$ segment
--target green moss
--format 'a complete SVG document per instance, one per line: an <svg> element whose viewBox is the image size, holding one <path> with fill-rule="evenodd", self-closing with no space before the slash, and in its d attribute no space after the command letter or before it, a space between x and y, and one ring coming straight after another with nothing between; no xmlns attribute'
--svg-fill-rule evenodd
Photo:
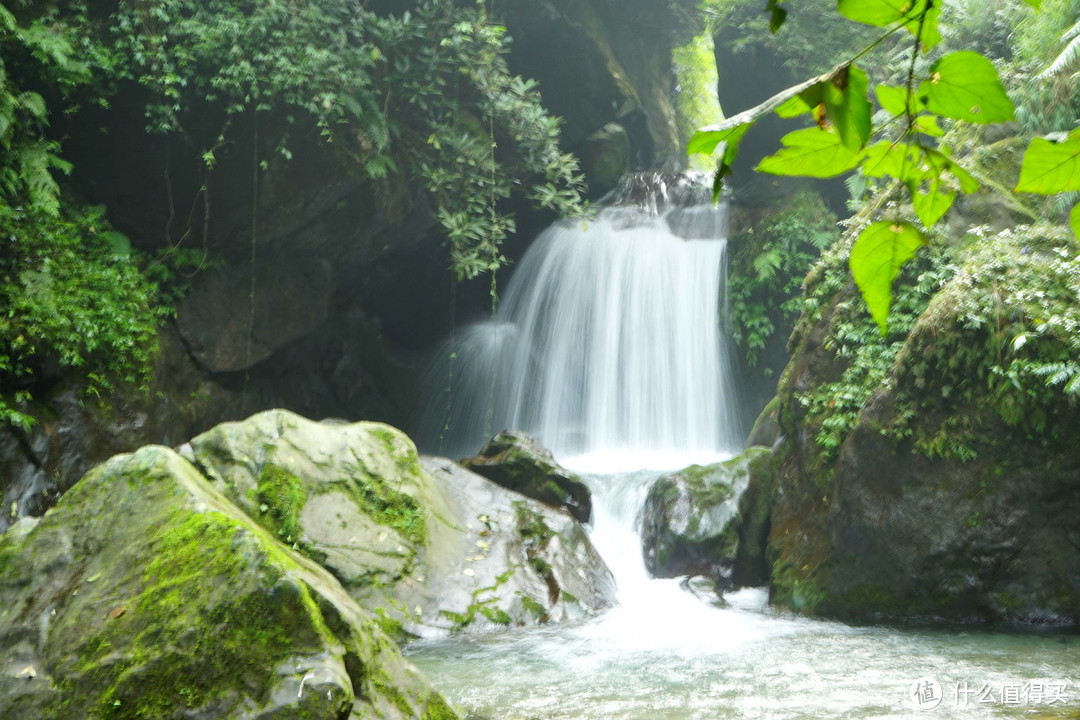
<svg viewBox="0 0 1080 720"><path fill-rule="evenodd" d="M546 578L552 575L552 566L540 556L529 557L529 563L540 576Z"/></svg>
<svg viewBox="0 0 1080 720"><path fill-rule="evenodd" d="M417 546L422 546L426 542L427 530L424 510L414 498L390 486L386 479L365 471L363 462L357 457L354 450L353 455L357 463L352 469L352 476L343 480L343 485L359 508L377 522L392 528ZM415 477L421 474L419 466L414 464L415 455L406 453L403 460L396 435L388 430L376 430L387 444L389 449L397 459L399 472L404 473L399 477Z"/></svg>
<svg viewBox="0 0 1080 720"><path fill-rule="evenodd" d="M719 122L724 116L717 97L718 75L711 33L695 36L688 44L673 49L672 58L677 79L676 120L680 141L684 147L697 128ZM713 170L713 160L701 155L693 155L690 160L691 170Z"/></svg>
<svg viewBox="0 0 1080 720"><path fill-rule="evenodd" d="M256 518L261 524L279 537L287 544L297 543L302 535L300 516L307 499L303 481L283 468L267 463L263 467L256 479L256 490L255 499L259 506Z"/></svg>
<svg viewBox="0 0 1080 720"><path fill-rule="evenodd" d="M389 700L401 713L404 718L412 717L414 713L412 705L400 690L396 687L386 678L384 673L380 672L378 677L371 678L371 684L375 691Z"/></svg>
<svg viewBox="0 0 1080 720"><path fill-rule="evenodd" d="M458 716L448 704L442 696L436 693L432 693L428 698L426 704L426 709L422 720L458 720Z"/></svg>
<svg viewBox="0 0 1080 720"><path fill-rule="evenodd" d="M527 549L538 548L556 534L546 523L543 517L533 511L523 502L515 500L514 505L518 533Z"/></svg>
<svg viewBox="0 0 1080 720"><path fill-rule="evenodd" d="M401 644L416 639L415 635L407 631L401 621L396 618L389 616L384 607L376 607L374 613L374 620L385 633L397 643Z"/></svg>
<svg viewBox="0 0 1080 720"><path fill-rule="evenodd" d="M394 459L397 470L401 476L415 476L421 474L421 468L417 454L399 432L383 426L376 426L371 429L371 434L383 444L388 455Z"/></svg>
<svg viewBox="0 0 1080 720"><path fill-rule="evenodd" d="M520 600L525 611L529 613L537 620L544 623L548 618L548 614L547 610L543 605L527 594L519 593Z"/></svg>
<svg viewBox="0 0 1080 720"><path fill-rule="evenodd" d="M152 561L136 574L140 590L122 605L125 609L103 631L87 638L78 652L79 669L68 682L63 694L70 708L84 707L97 717L121 720L149 720L175 716L177 707L199 708L213 702L228 705L243 695L265 700L275 680L268 670L282 664L292 653L318 650L324 629L307 587L281 577L281 573L262 553L241 551L245 529L218 512L206 512L169 522L170 529L151 541ZM254 591L236 593L246 585L237 579L252 572L264 576ZM124 648L123 656L117 657L112 648Z"/></svg>

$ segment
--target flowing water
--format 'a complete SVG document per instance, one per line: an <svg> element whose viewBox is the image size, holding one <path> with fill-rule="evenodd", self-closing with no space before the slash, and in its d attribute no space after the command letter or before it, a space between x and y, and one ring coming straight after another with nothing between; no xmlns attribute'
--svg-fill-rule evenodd
<svg viewBox="0 0 1080 720"><path fill-rule="evenodd" d="M722 211L703 205L671 201L672 187L655 177L625 191L623 202L604 210L587 226L559 223L537 239L517 269L500 307L499 320L467 328L440 353L454 364L435 370L435 387L449 385L427 411L439 426L429 431L445 455L472 455L492 431L512 427L533 433L567 465L583 473L593 492L594 516L590 536L617 579L619 607L578 624L523 628L416 642L405 651L452 703L478 718L558 720L713 720L735 718L1059 717L1062 706L1080 713L1080 636L914 627L858 627L791 616L769 609L764 589L748 589L726 595L727 607L715 608L680 588L678 580L650 580L644 568L634 519L657 472L729 457L739 442L728 341L722 331L725 217Z"/></svg>
<svg viewBox="0 0 1080 720"><path fill-rule="evenodd" d="M846 718L1054 718L1080 712L1080 638L1074 634L1002 632L957 628L857 626L798 617L769 609L765 589L747 589L725 595L728 607L714 608L681 588L678 581L647 578L633 521L648 485L659 473L640 471L603 476L585 475L594 492L593 540L618 580L620 605L603 615L572 625L524 628L419 642L405 649L408 656L464 715L502 720L678 720ZM939 703L931 710L919 710L915 700L926 700L926 678L936 683ZM600 458L593 455L586 464L594 467Z"/></svg>
<svg viewBox="0 0 1080 720"><path fill-rule="evenodd" d="M726 214L722 206L686 204L690 189L653 176L633 199L602 210L593 221L556 223L535 240L517 267L499 305L497 322L480 322L465 328L437 355L444 361L432 371L431 387L450 389L436 394L424 417L439 424L424 431L431 449L453 457L474 454L493 431L509 428L527 431L562 457L590 452L714 452L719 448L733 449L739 441L728 340L720 327L726 244ZM683 196L681 206L667 202L673 192Z"/></svg>

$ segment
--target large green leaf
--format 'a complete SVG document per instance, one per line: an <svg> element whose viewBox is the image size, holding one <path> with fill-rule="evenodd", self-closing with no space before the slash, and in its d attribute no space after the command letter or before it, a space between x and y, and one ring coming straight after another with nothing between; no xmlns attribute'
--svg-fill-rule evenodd
<svg viewBox="0 0 1080 720"><path fill-rule="evenodd" d="M1080 128L1069 134L1064 141L1057 142L1041 138L1034 138L1024 154L1019 181L1015 191L1048 194L1059 192L1080 190Z"/></svg>
<svg viewBox="0 0 1080 720"><path fill-rule="evenodd" d="M925 156L928 164L939 176L943 172L949 172L958 181L960 188L966 195L978 190L980 186L978 181L952 157L938 150L924 148Z"/></svg>
<svg viewBox="0 0 1080 720"><path fill-rule="evenodd" d="M867 148L862 165L862 173L869 177L879 177L888 176L907 182L914 180L922 180L926 173L921 167L919 161L920 147L900 142L880 141Z"/></svg>
<svg viewBox="0 0 1080 720"><path fill-rule="evenodd" d="M879 102L884 109L894 116L900 116L906 114L907 110L907 93L905 88L883 85L876 86L876 94Z"/></svg>
<svg viewBox="0 0 1080 720"><path fill-rule="evenodd" d="M917 17L925 8L927 0L876 0L838 0L838 9L840 13L849 19L862 23L880 27L886 27Z"/></svg>
<svg viewBox="0 0 1080 720"><path fill-rule="evenodd" d="M726 142L723 161L726 165L732 163L737 155L739 142L752 125L748 123L723 130L716 130L702 129L695 132L688 143L687 148L687 154L699 154L712 155L721 142Z"/></svg>
<svg viewBox="0 0 1080 720"><path fill-rule="evenodd" d="M918 37L928 49L942 40L938 30L938 22L941 10L941 0L934 0L931 5L928 0L838 0L838 9L841 14L854 21L879 27L890 27L903 23L904 28Z"/></svg>
<svg viewBox="0 0 1080 720"><path fill-rule="evenodd" d="M969 51L959 51L945 55L932 65L929 78L920 83L918 93L930 111L944 116L975 123L985 124L1014 120L1014 106L1008 97L992 62L977 52Z"/></svg>
<svg viewBox="0 0 1080 720"><path fill-rule="evenodd" d="M842 142L852 150L857 150L863 147L870 137L872 107L868 99L868 78L865 72L853 64L843 66L833 73L828 82L824 84L824 101L827 115L837 129Z"/></svg>
<svg viewBox="0 0 1080 720"><path fill-rule="evenodd" d="M792 118L812 112L823 100L824 82L820 82L813 85L802 92L792 97L775 109L775 113L782 118Z"/></svg>
<svg viewBox="0 0 1080 720"><path fill-rule="evenodd" d="M943 186L940 177L935 177L929 183L929 188L924 194L918 186L909 186L912 199L913 207L920 220L927 228L931 227L946 214L951 207L956 197L956 193Z"/></svg>
<svg viewBox="0 0 1080 720"><path fill-rule="evenodd" d="M784 146L779 152L763 159L757 167L758 171L773 174L789 176L805 176L821 178L833 177L844 173L854 168L862 158L862 151L852 149L844 144L836 132L816 126L795 131L784 136L781 140Z"/></svg>
<svg viewBox="0 0 1080 720"><path fill-rule="evenodd" d="M873 318L884 336L887 332L887 323L892 297L892 285L901 268L927 240L914 225L905 222L895 223L885 221L871 224L862 231L852 247L849 262L852 273Z"/></svg>

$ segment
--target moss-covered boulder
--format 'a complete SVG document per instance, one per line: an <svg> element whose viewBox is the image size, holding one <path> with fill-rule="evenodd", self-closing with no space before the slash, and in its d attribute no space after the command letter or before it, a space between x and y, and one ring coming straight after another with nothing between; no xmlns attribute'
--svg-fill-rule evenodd
<svg viewBox="0 0 1080 720"><path fill-rule="evenodd" d="M588 522L591 515L591 494L581 478L556 464L550 451L526 433L514 430L506 430L493 437L477 456L461 461L466 468L502 486L552 506L564 509L581 522Z"/></svg>
<svg viewBox="0 0 1080 720"><path fill-rule="evenodd" d="M707 466L693 466L660 478L651 486L640 515L640 528L646 569L655 577L676 577L682 575L700 575L712 578L720 591L734 585L733 573L740 545L740 536L745 514L750 521L757 515L755 507L746 501L757 499L761 473L768 467L769 451L764 448L751 448L734 459ZM751 498L743 499L752 483L756 488ZM751 531L748 536L751 540L759 535Z"/></svg>
<svg viewBox="0 0 1080 720"><path fill-rule="evenodd" d="M169 449L149 445L133 454L117 456L91 471L34 527L18 527L0 538L0 659L0 718L11 719L325 718L455 718L455 714L399 652L370 616L358 607L329 573L279 543L220 493L189 463Z"/></svg>
<svg viewBox="0 0 1080 720"><path fill-rule="evenodd" d="M898 283L887 337L880 336L847 276L846 245L834 250L808 278L808 310L792 339L793 357L780 384L780 422L784 440L777 446L775 487L769 543L774 601L791 607L843 618L941 618L957 621L1012 621L1067 625L1080 624L1080 452L1074 438L1080 415L1075 390L1080 384L1080 246L1060 227L1044 224L985 232L955 249L939 244L915 261Z"/></svg>
<svg viewBox="0 0 1080 720"><path fill-rule="evenodd" d="M398 430L379 423L317 423L283 410L262 412L240 423L225 423L195 438L183 450L227 496L278 538L330 570L360 604L375 614L386 630L401 639L456 630L466 626L526 624L575 616L609 607L615 594L609 573L575 519L439 459L421 461L411 440ZM533 527L539 525L550 530L542 541L534 541Z"/></svg>

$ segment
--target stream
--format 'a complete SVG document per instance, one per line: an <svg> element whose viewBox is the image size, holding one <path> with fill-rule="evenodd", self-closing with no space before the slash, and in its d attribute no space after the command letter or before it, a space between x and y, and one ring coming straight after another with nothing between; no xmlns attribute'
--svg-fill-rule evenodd
<svg viewBox="0 0 1080 720"><path fill-rule="evenodd" d="M649 579L645 571L633 519L657 470L584 476L594 492L594 516L590 536L617 579L620 606L602 615L572 624L528 627L416 642L405 653L466 717L507 720L718 720L726 718L1055 718L1080 710L1080 636L1053 632L1001 632L959 627L856 626L800 617L770 609L765 588L745 589L726 594L727 607L714 608L680 587L679 580ZM602 465L596 457L565 460L565 464L579 471ZM710 459L685 457L679 466ZM618 460L625 465L635 463L623 453Z"/></svg>
<svg viewBox="0 0 1080 720"><path fill-rule="evenodd" d="M716 720L724 718L885 718L1080 717L1080 636L1059 633L999 632L970 628L911 626L857 626L804 618L770 609L764 588L726 594L726 607L716 608L681 588L678 580L653 580L646 574L635 524L650 483L663 471L725 459L742 446L732 340L726 329L727 209L715 206L693 179L645 175L626 178L620 196L588 222L556 222L529 247L502 298L497 318L467 326L441 349L428 386L428 450L453 457L472 456L493 432L510 427L533 434L566 466L582 474L593 492L592 540L617 580L619 605L605 614L570 624L497 630L415 642L405 652L447 698L470 717L503 720Z"/></svg>

